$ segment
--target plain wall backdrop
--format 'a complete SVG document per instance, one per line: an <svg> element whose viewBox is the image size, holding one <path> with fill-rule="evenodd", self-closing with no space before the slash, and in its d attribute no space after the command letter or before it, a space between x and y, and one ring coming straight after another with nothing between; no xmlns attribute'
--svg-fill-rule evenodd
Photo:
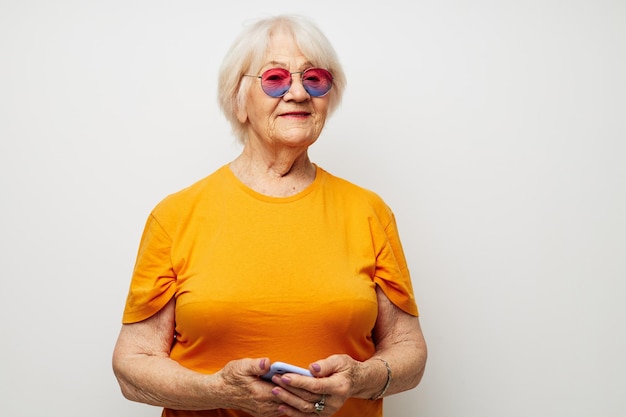
<svg viewBox="0 0 626 417"><path fill-rule="evenodd" d="M313 160L331 172L379 193L395 211L414 283L430 355L423 382L417 389L386 399L387 417L568 417L625 415L626 330L626 3L620 0L525 1L487 0L304 2L266 1L0 0L0 255L2 262L0 372L0 412L3 416L138 417L159 416L160 409L123 400L111 370L110 362L142 228L150 210L161 198L201 178L233 159L240 150L216 104L216 75L229 44L248 20L279 13L299 13L311 17L331 39L347 71L348 86L344 101L310 152Z"/></svg>

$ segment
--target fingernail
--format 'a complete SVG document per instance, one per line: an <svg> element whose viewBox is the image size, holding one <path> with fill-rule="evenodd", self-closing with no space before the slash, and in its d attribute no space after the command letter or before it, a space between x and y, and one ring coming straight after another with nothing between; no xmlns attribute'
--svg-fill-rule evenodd
<svg viewBox="0 0 626 417"><path fill-rule="evenodd" d="M316 372L320 372L321 370L321 368L319 364L315 363L312 366L312 367Z"/></svg>
<svg viewBox="0 0 626 417"><path fill-rule="evenodd" d="M260 363L260 365L261 369L265 369L266 361L265 359L262 359Z"/></svg>
<svg viewBox="0 0 626 417"><path fill-rule="evenodd" d="M282 376L281 379L282 382L286 384L290 384L292 382L291 378L286 376Z"/></svg>
<svg viewBox="0 0 626 417"><path fill-rule="evenodd" d="M273 388L271 392L272 392L272 394L277 396L278 394L279 396L280 390L280 389L276 387L274 388Z"/></svg>

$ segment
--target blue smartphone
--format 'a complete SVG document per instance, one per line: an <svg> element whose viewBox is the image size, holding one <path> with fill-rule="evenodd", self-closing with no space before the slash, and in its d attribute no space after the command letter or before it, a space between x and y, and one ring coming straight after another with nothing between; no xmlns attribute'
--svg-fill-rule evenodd
<svg viewBox="0 0 626 417"><path fill-rule="evenodd" d="M262 375L263 379L270 381L272 377L276 374L294 373L306 376L312 377L313 375L306 369L297 366L282 362L275 362L271 365L270 369L266 374Z"/></svg>

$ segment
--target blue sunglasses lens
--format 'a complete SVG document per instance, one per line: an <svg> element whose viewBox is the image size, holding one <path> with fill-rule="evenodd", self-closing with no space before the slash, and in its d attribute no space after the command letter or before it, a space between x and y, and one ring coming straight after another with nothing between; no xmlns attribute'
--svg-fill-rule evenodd
<svg viewBox="0 0 626 417"><path fill-rule="evenodd" d="M276 98L284 96L291 86L292 80L292 74L287 70L283 68L272 68L264 72L261 76L261 85L264 92L268 95ZM332 86L332 75L327 70L319 68L310 68L301 73L303 87L310 96L319 97L323 96L329 92Z"/></svg>

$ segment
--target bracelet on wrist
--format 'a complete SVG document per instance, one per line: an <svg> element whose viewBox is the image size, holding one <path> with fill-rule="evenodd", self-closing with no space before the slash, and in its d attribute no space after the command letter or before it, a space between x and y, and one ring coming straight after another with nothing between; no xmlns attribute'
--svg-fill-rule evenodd
<svg viewBox="0 0 626 417"><path fill-rule="evenodd" d="M381 358L373 358L373 359L379 360L385 364L387 371L387 379L385 385L382 390L379 394L371 398L370 399L370 400L375 401L383 397L390 385L392 377L392 371L387 361Z"/></svg>

